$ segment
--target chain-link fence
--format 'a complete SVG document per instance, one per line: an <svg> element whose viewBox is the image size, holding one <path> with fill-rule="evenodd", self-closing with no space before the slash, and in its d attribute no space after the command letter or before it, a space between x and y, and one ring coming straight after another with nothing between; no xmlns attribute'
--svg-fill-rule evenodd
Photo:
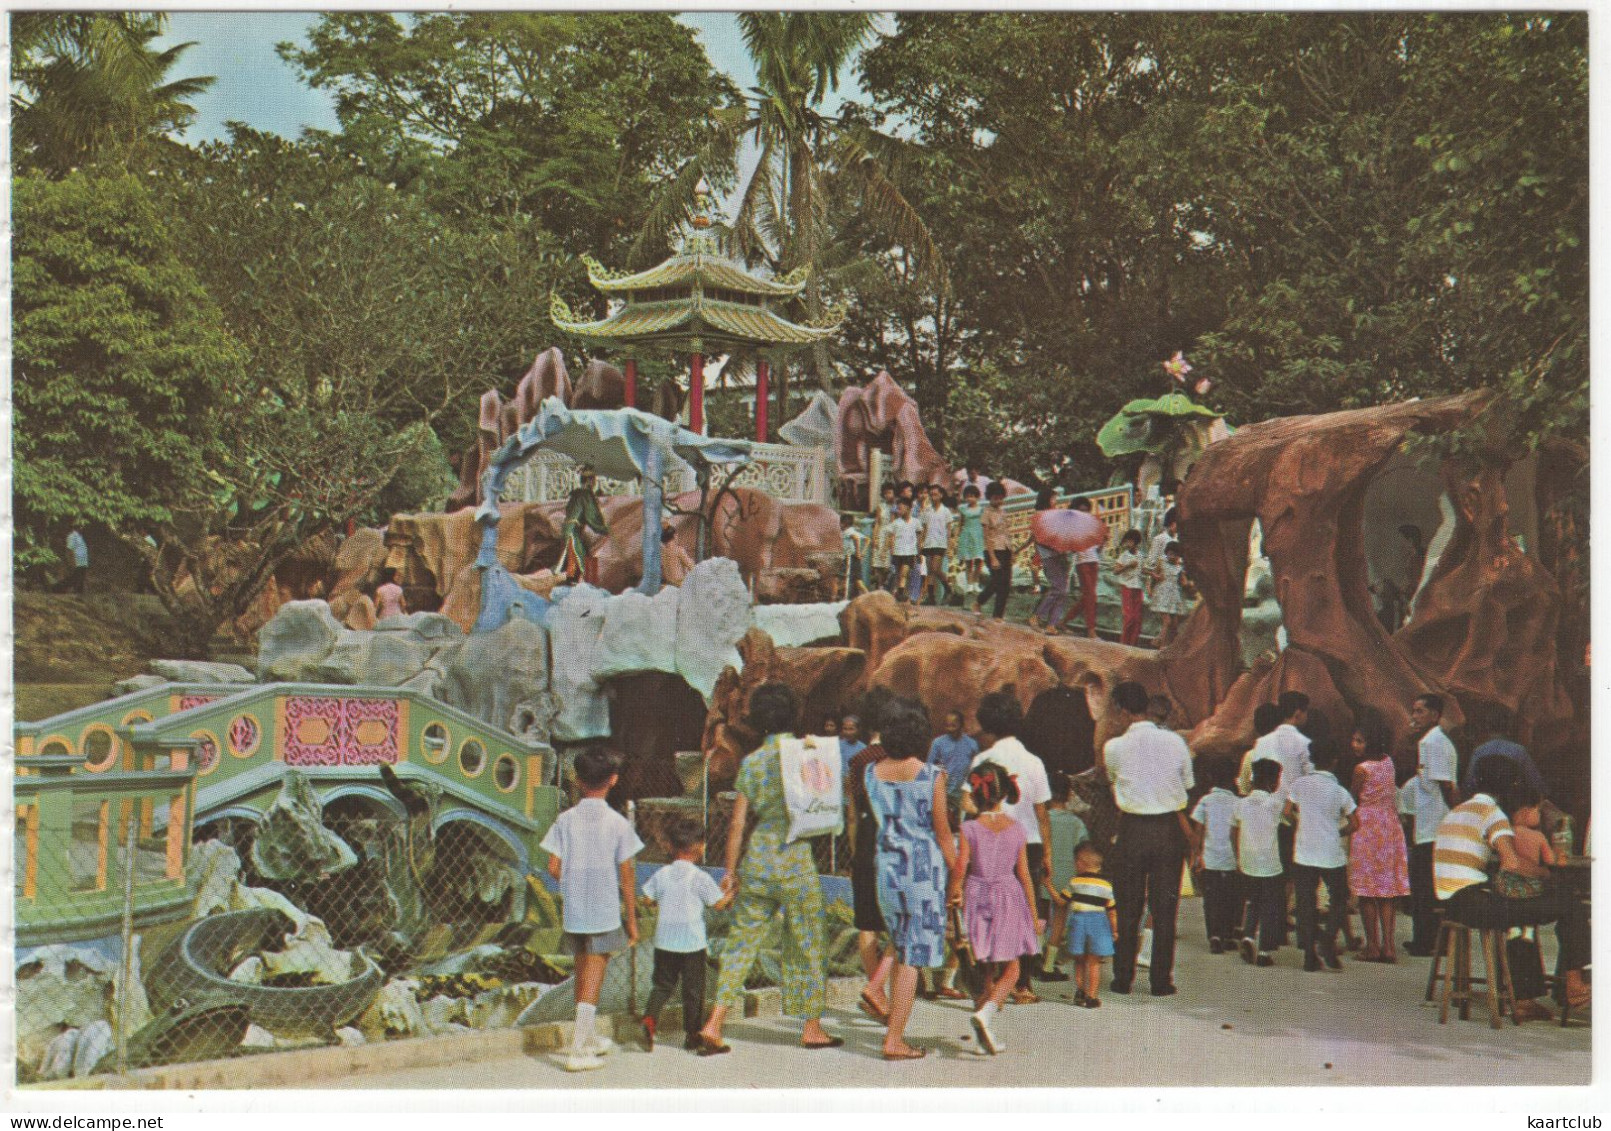
<svg viewBox="0 0 1611 1131"><path fill-rule="evenodd" d="M120 801L38 791L19 795L16 841L19 919L17 974L18 1081L29 1083L313 1045L351 1045L508 1026L569 973L557 961L559 904L502 837L470 816L433 822L429 815L401 816L370 796L341 797L301 812L278 804L261 818L225 816L197 824L188 844L182 810L151 798Z"/></svg>

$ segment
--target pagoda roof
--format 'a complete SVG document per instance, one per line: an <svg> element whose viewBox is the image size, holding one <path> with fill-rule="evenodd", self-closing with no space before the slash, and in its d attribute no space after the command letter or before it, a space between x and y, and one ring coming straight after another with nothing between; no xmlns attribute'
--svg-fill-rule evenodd
<svg viewBox="0 0 1611 1131"><path fill-rule="evenodd" d="M580 322L557 293L551 296L551 317L557 329L584 339L613 344L650 341L673 345L698 341L704 348L720 345L802 347L827 339L837 331L844 311L832 311L817 324L797 324L766 308L699 297L648 303L629 303L600 321Z"/></svg>
<svg viewBox="0 0 1611 1131"><path fill-rule="evenodd" d="M701 247L672 256L653 268L634 273L611 271L590 256L582 256L591 284L605 294L619 294L638 290L698 283L702 286L767 297L792 297L804 288L810 274L809 266L804 266L778 279L763 279L753 275L732 260Z"/></svg>

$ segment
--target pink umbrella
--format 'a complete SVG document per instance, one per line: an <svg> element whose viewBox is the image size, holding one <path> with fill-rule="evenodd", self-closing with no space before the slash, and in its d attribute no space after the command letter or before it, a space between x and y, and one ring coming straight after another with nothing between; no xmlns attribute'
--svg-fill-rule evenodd
<svg viewBox="0 0 1611 1131"><path fill-rule="evenodd" d="M1107 526L1090 512L1058 509L1038 511L1033 517L1031 525L1032 535L1036 543L1060 552L1075 552L1088 550L1104 543L1107 537Z"/></svg>

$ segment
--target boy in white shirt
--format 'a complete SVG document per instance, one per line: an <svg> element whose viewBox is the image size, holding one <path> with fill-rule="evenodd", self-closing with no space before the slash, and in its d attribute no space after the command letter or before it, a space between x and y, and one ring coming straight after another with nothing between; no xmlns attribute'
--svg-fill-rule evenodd
<svg viewBox="0 0 1611 1131"><path fill-rule="evenodd" d="M605 797L618 780L618 765L613 755L589 749L576 756L575 773L583 798L557 818L539 846L549 854L548 871L559 883L563 904L562 945L575 956L576 1017L572 1050L565 1065L568 1072L602 1068L604 1055L615 1047L609 1038L596 1035L595 1026L600 989L611 953L636 943L638 936L635 871L632 859L644 846L627 820L608 806ZM622 903L626 908L623 930Z"/></svg>
<svg viewBox="0 0 1611 1131"><path fill-rule="evenodd" d="M1243 961L1263 967L1273 966L1273 953L1281 944L1285 912L1285 883L1277 836L1285 800L1280 793L1281 763L1263 758L1253 764L1252 791L1238 801L1232 820L1231 839L1237 853L1239 870L1249 902L1240 950Z"/></svg>
<svg viewBox="0 0 1611 1131"><path fill-rule="evenodd" d="M927 569L923 584L921 598L924 603L932 603L937 595L935 591L942 573L944 559L949 547L949 532L954 513L945 505L944 490L939 484L929 486L929 504L922 514L923 528L922 549Z"/></svg>
<svg viewBox="0 0 1611 1131"><path fill-rule="evenodd" d="M1189 817L1193 825L1192 866L1203 901L1205 923L1211 953L1218 954L1233 949L1241 912L1240 885L1237 858L1231 835L1232 823L1239 800L1230 787L1234 779L1231 761L1221 758L1206 761L1203 768L1204 778L1211 788L1197 803Z"/></svg>
<svg viewBox="0 0 1611 1131"><path fill-rule="evenodd" d="M703 1023L707 964L707 941L704 908L730 905L732 896L724 896L718 883L694 863L703 855L705 834L696 821L682 817L668 830L675 861L659 870L645 883L643 895L660 906L654 940L653 988L640 1022L645 1050L653 1050L659 1014L680 982L686 1050L698 1050L703 1046L698 1033Z"/></svg>
<svg viewBox="0 0 1611 1131"><path fill-rule="evenodd" d="M896 572L896 596L901 603L906 603L913 599L912 589L915 576L915 568L919 553L922 523L912 515L912 502L903 498L896 503L896 517L891 524L892 536L891 559L892 567Z"/></svg>
<svg viewBox="0 0 1611 1131"><path fill-rule="evenodd" d="M1346 927L1348 910L1347 853L1342 837L1358 829L1357 803L1331 772L1336 763L1336 750L1331 740L1315 741L1308 754L1315 771L1298 779L1287 792L1286 818L1295 823L1293 874L1299 942L1304 951L1304 971L1320 971L1322 957L1327 968L1340 971L1342 965L1336 951L1336 935ZM1318 930L1317 890L1323 881L1327 890L1329 907L1324 931Z"/></svg>

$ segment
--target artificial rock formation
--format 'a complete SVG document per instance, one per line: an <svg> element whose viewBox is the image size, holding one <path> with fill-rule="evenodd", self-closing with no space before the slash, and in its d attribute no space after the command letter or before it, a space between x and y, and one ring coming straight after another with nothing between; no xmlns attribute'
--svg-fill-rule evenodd
<svg viewBox="0 0 1611 1131"><path fill-rule="evenodd" d="M883 370L865 387L850 386L841 394L834 426L834 454L838 466L841 502L848 507L866 507L869 469L869 453L876 448L892 455L894 480L948 485L952 476L949 467L930 442L922 424L916 402Z"/></svg>
<svg viewBox="0 0 1611 1131"><path fill-rule="evenodd" d="M598 360L589 360L580 379L572 385L560 350L554 346L540 353L519 383L512 399L506 402L495 389L484 393L479 405L477 442L459 460L460 486L450 495L446 508L449 513L476 506L481 500L481 476L490 464L492 453L522 426L534 418L543 400L553 395L572 409L614 409L626 406L626 383L624 374L612 364ZM662 381L656 386L651 402L637 406L667 419L676 419L682 409L683 393L675 381Z"/></svg>
<svg viewBox="0 0 1611 1131"><path fill-rule="evenodd" d="M1436 678L1389 638L1376 619L1369 592L1362 528L1365 489L1411 433L1445 431L1467 424L1484 404L1482 394L1467 394L1322 415L1276 419L1248 426L1204 451L1182 488L1178 503L1186 557L1204 601L1164 657L1169 690L1193 723L1207 720L1226 699L1242 671L1239 633L1248 560L1248 531L1253 518L1259 519L1290 651L1317 659L1349 710L1374 709L1399 733L1406 729L1408 705L1415 694L1438 689ZM1215 730L1239 729L1218 719Z"/></svg>
<svg viewBox="0 0 1611 1131"><path fill-rule="evenodd" d="M1443 467L1444 484L1455 511L1455 530L1417 601L1412 619L1392 639L1459 699L1466 711L1484 714L1516 741L1543 752L1558 749L1569 740L1574 712L1560 675L1557 652L1561 598L1556 581L1536 558L1524 553L1509 533L1503 477L1495 468L1472 469L1450 460Z"/></svg>

